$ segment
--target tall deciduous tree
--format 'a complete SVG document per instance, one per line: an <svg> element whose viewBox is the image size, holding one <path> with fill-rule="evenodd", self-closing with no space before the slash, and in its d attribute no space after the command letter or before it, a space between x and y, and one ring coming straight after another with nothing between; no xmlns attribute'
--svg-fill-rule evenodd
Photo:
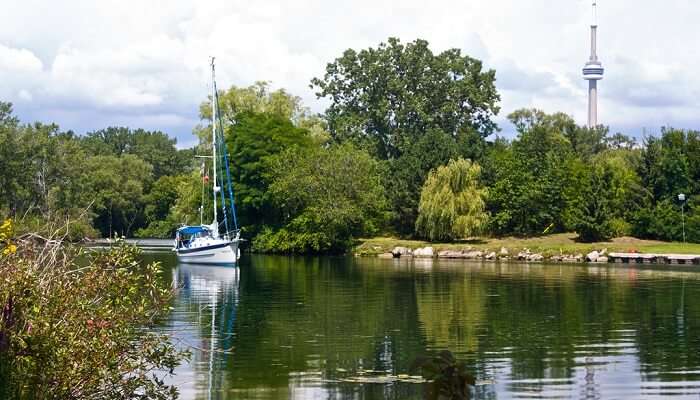
<svg viewBox="0 0 700 400"><path fill-rule="evenodd" d="M460 238L466 238L481 233L487 222L488 216L485 210L485 202L486 190L479 185L479 180L481 169L479 165L460 158L456 160L452 160L445 166L439 167L430 173L421 192L418 218L416 222L416 230L418 234L432 240L452 240Z"/></svg>
<svg viewBox="0 0 700 400"><path fill-rule="evenodd" d="M492 214L492 230L500 234L514 233L520 235L540 234L544 232L562 230L566 228L563 216L567 203L565 191L569 182L569 167L572 156L571 144L564 133L568 120L559 114L550 116L536 110L520 110L508 115L518 130L518 136L510 146L498 146L491 152L489 165L494 170L489 173L491 189L489 199L489 208Z"/></svg>
<svg viewBox="0 0 700 400"><path fill-rule="evenodd" d="M281 229L264 231L254 242L254 248L265 251L292 253L319 252L342 252L350 247L352 238L375 234L382 225L386 216L386 202L380 174L380 164L365 152L348 144L327 148L316 147L305 150L291 149L272 159L270 192L276 204L284 212Z"/></svg>
<svg viewBox="0 0 700 400"><path fill-rule="evenodd" d="M290 93L283 89L271 90L269 81L259 81L248 87L231 86L228 90L220 90L218 94L218 105L222 120L225 129L238 123L241 116L255 114L263 114L289 121L295 126L307 129L312 137L320 141L326 141L328 136L325 122L303 105L301 98ZM200 104L200 118L207 125L199 125L193 130L203 145L210 146L211 140L211 128L212 114L211 97Z"/></svg>
<svg viewBox="0 0 700 400"><path fill-rule="evenodd" d="M460 49L450 49L436 55L430 50L427 40L417 40L405 45L395 38L390 38L387 43L382 43L376 48L370 48L359 51L348 49L343 55L327 65L324 78L314 78L311 85L317 89L317 96L329 99L331 103L325 114L328 121L331 135L337 142L349 140L369 150L373 155L384 159L398 157L422 135L431 129L438 129L454 137L463 132L475 132L484 137L492 133L497 127L491 118L500 111L497 103L500 98L495 87L495 70L484 70L481 61L461 54Z"/></svg>
<svg viewBox="0 0 700 400"><path fill-rule="evenodd" d="M246 112L236 116L236 124L227 128L226 139L230 153L231 169L237 203L242 225L255 232L264 224L277 224L279 216L271 201L268 191L269 180L267 176L269 170L268 161L270 157L292 148L307 148L313 145L313 141L306 129L296 127L289 119L279 115L264 113L254 113Z"/></svg>
<svg viewBox="0 0 700 400"><path fill-rule="evenodd" d="M118 156L129 154L136 156L152 165L155 178L167 175L176 175L191 169L193 164L192 151L178 151L176 147L176 140L159 131L148 131L141 129L132 130L125 127L108 127L108 128L90 132L82 139L83 145L88 152L95 155Z"/></svg>
<svg viewBox="0 0 700 400"><path fill-rule="evenodd" d="M437 167L447 164L450 159L455 159L462 155L456 142L447 134L439 130L433 129L417 139L416 143L408 149L398 158L386 161L388 167L385 171L386 176L385 183L392 206L393 216L393 225L398 232L403 235L412 235L415 231L415 222L418 215L418 206L421 189L429 172Z"/></svg>
<svg viewBox="0 0 700 400"><path fill-rule="evenodd" d="M96 226L105 237L114 234L130 236L133 232L133 228L143 219L143 206L145 187L150 185L152 180L152 167L144 161L133 155L128 154L122 157L108 156L94 156L85 161L85 166L87 173L84 177L85 181L83 184L87 194L94 200L92 207L96 215L95 220Z"/></svg>

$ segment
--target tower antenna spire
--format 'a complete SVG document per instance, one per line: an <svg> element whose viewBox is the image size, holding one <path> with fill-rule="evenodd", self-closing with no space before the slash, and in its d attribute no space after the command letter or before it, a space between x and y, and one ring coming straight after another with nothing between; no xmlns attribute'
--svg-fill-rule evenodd
<svg viewBox="0 0 700 400"><path fill-rule="evenodd" d="M597 26L597 4L596 0L593 0L592 3L592 21L591 26Z"/></svg>
<svg viewBox="0 0 700 400"><path fill-rule="evenodd" d="M598 125L597 116L597 81L603 80L604 68L598 58L597 53L597 0L592 0L592 19L590 28L591 30L591 50L589 59L583 69L583 79L588 81L589 85L588 94L588 127L593 128Z"/></svg>

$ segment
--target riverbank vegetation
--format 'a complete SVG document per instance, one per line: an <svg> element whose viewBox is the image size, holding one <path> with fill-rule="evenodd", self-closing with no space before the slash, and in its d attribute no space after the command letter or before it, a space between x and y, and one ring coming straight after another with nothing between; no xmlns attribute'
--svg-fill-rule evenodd
<svg viewBox="0 0 700 400"><path fill-rule="evenodd" d="M435 254L440 251L448 250L461 251L459 250L480 251L486 254L493 252L500 254L501 249L505 248L511 257L521 251L527 249L534 253L541 254L547 258L563 254L586 254L604 249L611 252L650 253L675 254L700 254L700 243L691 243L673 242L627 237L614 238L609 240L589 243L580 241L577 233L556 233L554 234L532 237L514 237L486 238L446 242L433 242L417 239L403 239L392 237L376 237L364 239L358 239L353 250L356 255L371 256L390 253L397 247L405 247L411 249L433 247Z"/></svg>
<svg viewBox="0 0 700 400"><path fill-rule="evenodd" d="M635 139L622 133L611 134L606 127L581 127L567 114L530 109L515 110L506 117L516 132L514 138L501 137L495 119L500 111L496 72L454 48L435 54L423 39L408 43L390 39L376 47L359 50L348 49L326 66L325 74L310 81L318 97L330 104L322 115L313 115L297 96L263 82L221 90L220 105L233 176L240 225L255 251L291 253L341 252L350 249L355 238L381 235L409 239L451 240L476 235L483 237L530 237L576 231L578 241L591 242L626 236L665 241L700 241L700 132L664 127L656 134ZM208 99L200 107L201 124L193 129L200 142L194 149L176 149L175 141L163 133L112 127L82 135L61 131L56 125L20 124L6 102L0 108L0 214L18 217L22 226L40 227L45 220L72 220L71 237L114 235L170 238L178 223L198 223L203 184L209 193L208 169L193 163L193 154L208 155L211 114ZM459 159L470 163L468 185L462 190L446 190L437 177ZM204 215L211 215L210 199L205 195Z"/></svg>
<svg viewBox="0 0 700 400"><path fill-rule="evenodd" d="M146 398L168 399L177 397L177 390L163 381L186 355L175 349L166 336L148 332L148 328L168 313L171 289L160 276L160 264L141 265L137 260L138 249L120 245L106 252L87 253L57 241L28 235L13 240L12 225L8 220L0 228L0 398L27 399L58 398L62 399L95 398L125 399Z"/></svg>

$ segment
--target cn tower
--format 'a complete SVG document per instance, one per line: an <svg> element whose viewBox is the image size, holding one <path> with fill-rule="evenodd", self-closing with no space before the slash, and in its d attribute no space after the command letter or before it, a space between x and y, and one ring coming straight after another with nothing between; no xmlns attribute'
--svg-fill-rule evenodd
<svg viewBox="0 0 700 400"><path fill-rule="evenodd" d="M590 57L583 69L583 79L588 81L589 85L588 96L588 127L593 128L598 125L597 116L597 82L603 78L604 70L602 63L598 60L596 48L597 32L597 16L596 1L594 0L592 4L591 42L591 52Z"/></svg>

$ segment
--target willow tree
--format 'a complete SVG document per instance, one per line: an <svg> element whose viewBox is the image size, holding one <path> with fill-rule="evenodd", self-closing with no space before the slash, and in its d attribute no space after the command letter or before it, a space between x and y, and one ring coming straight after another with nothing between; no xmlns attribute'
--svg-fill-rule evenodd
<svg viewBox="0 0 700 400"><path fill-rule="evenodd" d="M431 171L422 189L419 206L419 214L416 224L416 230L418 234L432 240L451 240L459 238L465 238L480 233L487 222L488 216L485 210L485 202L486 190L478 185L481 169L479 165L468 160L460 158L456 160L450 160L448 164Z"/></svg>

